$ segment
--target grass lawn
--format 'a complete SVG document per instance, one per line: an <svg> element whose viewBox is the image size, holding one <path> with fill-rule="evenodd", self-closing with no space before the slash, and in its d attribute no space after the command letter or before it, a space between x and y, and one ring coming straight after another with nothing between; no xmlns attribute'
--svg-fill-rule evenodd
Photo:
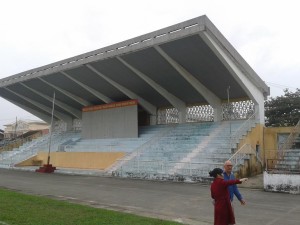
<svg viewBox="0 0 300 225"><path fill-rule="evenodd" d="M179 223L149 218L118 212L103 209L99 209L81 205L70 203L63 201L55 200L44 197L33 196L15 192L4 189L0 189L0 225L99 225L103 224L110 225L174 225Z"/></svg>

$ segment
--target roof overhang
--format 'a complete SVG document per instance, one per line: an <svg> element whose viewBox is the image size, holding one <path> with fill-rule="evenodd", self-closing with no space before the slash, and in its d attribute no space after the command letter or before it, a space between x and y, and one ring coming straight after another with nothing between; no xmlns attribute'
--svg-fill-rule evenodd
<svg viewBox="0 0 300 225"><path fill-rule="evenodd" d="M139 105L151 114L155 114L157 108L164 107L171 107L179 108L190 105L201 104L208 104L213 105L217 102L227 101L228 95L227 90L230 86L230 99L252 99L255 94L252 92L258 92L265 97L269 95L269 88L226 39L210 21L205 15L169 27L90 52L4 78L0 80L0 96L46 121L51 117L52 98L54 91L56 96L56 118L66 120L77 118L81 119L81 109L86 106L101 104L132 99L138 99ZM251 83L251 88L246 87Z"/></svg>

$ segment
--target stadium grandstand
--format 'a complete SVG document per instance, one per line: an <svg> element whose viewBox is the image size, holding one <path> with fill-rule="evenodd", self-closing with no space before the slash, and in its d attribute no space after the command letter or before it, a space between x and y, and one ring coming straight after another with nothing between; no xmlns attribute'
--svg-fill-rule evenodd
<svg viewBox="0 0 300 225"><path fill-rule="evenodd" d="M236 175L250 175L261 173L266 161L263 142L264 116L264 101L270 93L269 88L205 15L90 52L4 78L0 80L0 96L52 125L50 133L43 135L10 150L1 152L0 161L1 167L24 167L39 166L47 163L47 154L55 167L68 169L95 170L107 175L148 179L205 181L208 177L208 171L215 167L221 167L228 158L234 162Z"/></svg>

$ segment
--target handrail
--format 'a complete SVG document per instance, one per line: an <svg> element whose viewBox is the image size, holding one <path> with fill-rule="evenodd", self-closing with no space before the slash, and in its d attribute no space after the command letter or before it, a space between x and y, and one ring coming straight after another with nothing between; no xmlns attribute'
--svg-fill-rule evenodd
<svg viewBox="0 0 300 225"><path fill-rule="evenodd" d="M43 136L42 132L39 132L39 131L25 138L18 138L12 141L10 141L6 143L2 146L0 148L0 152L5 151L9 151L13 149L13 148L17 148L24 144L25 143L26 143L33 140L34 139L38 138L39 137Z"/></svg>
<svg viewBox="0 0 300 225"><path fill-rule="evenodd" d="M208 172L211 169L216 167L220 167L224 164L222 163L218 163L210 162L212 163L200 162L190 162L186 163L186 162L175 161L153 160L142 160L138 161L139 160L135 161L134 160L133 163L137 163L138 169L134 171L134 173L139 174L147 172L148 171L143 170L143 168L151 167L154 163L157 167L157 171L154 173L156 174L175 175L175 173L169 173L170 169L178 164L183 164L188 165L188 168L185 168L178 174L183 175L192 176L200 173L201 172L207 174L207 175L203 177L208 177ZM124 172L123 165L126 166L127 164L124 165L125 162L132 162L130 159L120 159L116 160L123 164L117 169L113 171L108 171L117 174L119 170L121 174ZM204 167L202 166L206 166L207 165L213 166L210 168ZM149 171L149 174L151 174L151 171ZM129 172L133 172L131 171L126 171ZM196 166L197 168L193 167Z"/></svg>
<svg viewBox="0 0 300 225"><path fill-rule="evenodd" d="M287 164L284 159L270 158L271 159L266 159L266 171L274 173L283 173L281 172L288 173L292 173L299 174L300 172L300 165L293 167L295 168L290 167L292 166L291 164Z"/></svg>
<svg viewBox="0 0 300 225"><path fill-rule="evenodd" d="M240 138L240 134L244 133L244 132L249 130L249 129L252 125L253 124L249 121L254 119L257 113L253 113L240 127L236 130L234 134L230 136L229 143L230 148L231 150L234 146L234 144L238 143L238 139Z"/></svg>
<svg viewBox="0 0 300 225"><path fill-rule="evenodd" d="M246 156L252 154L256 155L257 159L262 163L259 157L257 156L255 151L250 144L244 144L241 148L232 155L228 160L234 163L234 167L240 164L240 162L246 158Z"/></svg>
<svg viewBox="0 0 300 225"><path fill-rule="evenodd" d="M294 142L296 137L300 134L300 119L298 122L292 130L292 131L285 142L279 149L278 154L278 158L282 159L283 158L285 154L288 149L292 149L291 148Z"/></svg>
<svg viewBox="0 0 300 225"><path fill-rule="evenodd" d="M1 158L0 160L0 164L7 164L7 162L9 162L9 166L12 167L13 167L16 162L19 162L27 159L31 157L37 153L40 148L42 144L43 146L45 142L49 137L49 132L48 134L40 136L39 138L32 141L26 146L23 148L24 147L20 147L18 150L8 151L5 155L1 154L0 153ZM58 137L60 141L62 137L62 135L59 135Z"/></svg>

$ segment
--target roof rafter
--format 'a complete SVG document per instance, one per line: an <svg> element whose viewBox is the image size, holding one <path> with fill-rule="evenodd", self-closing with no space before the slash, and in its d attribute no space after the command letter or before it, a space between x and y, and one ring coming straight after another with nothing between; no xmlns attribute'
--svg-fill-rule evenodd
<svg viewBox="0 0 300 225"><path fill-rule="evenodd" d="M171 106L172 105L179 110L187 109L186 108L186 104L181 100L180 99L169 92L164 88L151 79L145 74L140 71L125 61L125 60L118 56L119 57L115 57L138 76L151 86L154 89L159 93L166 99L170 102Z"/></svg>
<svg viewBox="0 0 300 225"><path fill-rule="evenodd" d="M43 79L39 77L38 79L39 79L43 82L47 84L53 88L59 91L63 94L74 100L84 106L92 105L93 104L89 102L71 93L56 86L47 81L46 81Z"/></svg>
<svg viewBox="0 0 300 225"><path fill-rule="evenodd" d="M51 122L51 114L49 117L48 114L42 113L29 107L25 105L10 99L5 99L12 103L23 109L32 114L38 117L46 122L50 124Z"/></svg>
<svg viewBox="0 0 300 225"><path fill-rule="evenodd" d="M79 85L92 94L98 98L102 101L106 103L110 103L114 101L110 98L101 93L86 85L72 77L70 75L63 71L61 71L61 73Z"/></svg>
<svg viewBox="0 0 300 225"><path fill-rule="evenodd" d="M8 87L4 88L4 89L10 92L24 100L32 104L38 108L48 113L51 112L52 109L51 108L44 105L27 97L23 96L22 95L11 90ZM54 114L54 116L61 120L67 120L71 119L71 117L65 114L55 111Z"/></svg>
<svg viewBox="0 0 300 225"><path fill-rule="evenodd" d="M55 105L59 106L61 108L71 114L75 117L79 119L80 117L81 119L81 111L78 110L62 102L57 99L55 101ZM53 98L46 95L32 88L21 82L20 84L29 90L42 97L50 102L54 101L53 100Z"/></svg>
<svg viewBox="0 0 300 225"><path fill-rule="evenodd" d="M126 88L118 83L109 78L102 73L97 70L92 66L88 64L85 66L95 73L105 80L113 86L122 92L130 98L133 99L137 99L140 105L148 112L152 115L156 115L156 107L141 97L135 93Z"/></svg>

